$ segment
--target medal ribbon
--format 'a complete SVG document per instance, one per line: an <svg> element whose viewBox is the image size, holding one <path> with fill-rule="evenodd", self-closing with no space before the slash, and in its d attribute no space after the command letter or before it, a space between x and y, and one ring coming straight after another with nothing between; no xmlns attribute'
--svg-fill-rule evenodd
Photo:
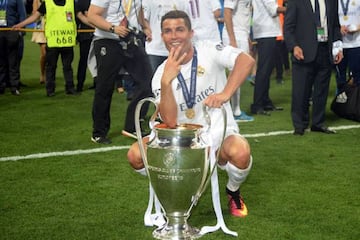
<svg viewBox="0 0 360 240"><path fill-rule="evenodd" d="M5 10L6 11L8 0L1 0L0 3L0 8L1 10Z"/></svg>
<svg viewBox="0 0 360 240"><path fill-rule="evenodd" d="M320 8L318 0L315 0L315 12L314 10L315 16L316 26L319 27L321 27L320 12Z"/></svg>
<svg viewBox="0 0 360 240"><path fill-rule="evenodd" d="M128 0L123 0L123 5L125 9L125 13L126 17L128 17L130 12L132 1L133 0L126 1Z"/></svg>
<svg viewBox="0 0 360 240"><path fill-rule="evenodd" d="M190 93L185 82L185 80L181 72L179 73L177 77L182 89L183 95L185 99L186 104L189 109L193 107L195 103L196 89L197 66L197 52L195 48L194 49L194 53L191 68L190 88Z"/></svg>
<svg viewBox="0 0 360 240"><path fill-rule="evenodd" d="M348 11L349 7L350 0L347 0L345 4L343 0L339 1L341 2L341 6L345 17L346 16L347 16Z"/></svg>

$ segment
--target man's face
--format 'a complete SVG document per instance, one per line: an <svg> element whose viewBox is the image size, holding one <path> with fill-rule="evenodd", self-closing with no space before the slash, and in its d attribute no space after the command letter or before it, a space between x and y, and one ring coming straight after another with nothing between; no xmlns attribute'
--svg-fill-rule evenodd
<svg viewBox="0 0 360 240"><path fill-rule="evenodd" d="M192 43L193 31L187 28L183 19L182 18L178 18L176 19L167 19L163 21L162 26L162 31L161 35L167 49L170 51L171 48L178 48L180 45L182 49L181 53L188 52L192 49Z"/></svg>

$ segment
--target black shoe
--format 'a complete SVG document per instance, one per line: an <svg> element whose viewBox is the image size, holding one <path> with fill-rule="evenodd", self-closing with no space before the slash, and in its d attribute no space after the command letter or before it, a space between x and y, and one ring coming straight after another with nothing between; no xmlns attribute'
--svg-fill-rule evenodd
<svg viewBox="0 0 360 240"><path fill-rule="evenodd" d="M301 136L304 135L304 131L305 133L304 129L295 129L293 133L293 135Z"/></svg>
<svg viewBox="0 0 360 240"><path fill-rule="evenodd" d="M20 81L19 83L19 87L26 87L28 86Z"/></svg>
<svg viewBox="0 0 360 240"><path fill-rule="evenodd" d="M78 93L75 89L68 89L67 91L66 89L66 94L69 95L79 95L79 91Z"/></svg>
<svg viewBox="0 0 360 240"><path fill-rule="evenodd" d="M15 90L11 90L11 94L15 96L19 96L20 95L20 91L17 89L13 89Z"/></svg>
<svg viewBox="0 0 360 240"><path fill-rule="evenodd" d="M127 99L126 97L127 101L131 101L133 99L133 95L135 95L131 92L129 93L128 91L127 95Z"/></svg>
<svg viewBox="0 0 360 240"><path fill-rule="evenodd" d="M255 112L252 111L252 114L261 115L267 116L271 116L271 113L262 109L259 110Z"/></svg>
<svg viewBox="0 0 360 240"><path fill-rule="evenodd" d="M48 92L47 95L47 97L54 97L55 95L55 93L53 92Z"/></svg>
<svg viewBox="0 0 360 240"><path fill-rule="evenodd" d="M95 143L104 144L110 144L112 143L111 140L105 137L91 137L91 141Z"/></svg>
<svg viewBox="0 0 360 240"><path fill-rule="evenodd" d="M282 111L283 109L283 107L277 107L273 105L268 106L264 107L264 110L267 111Z"/></svg>
<svg viewBox="0 0 360 240"><path fill-rule="evenodd" d="M95 89L95 85L93 85L87 88L90 89L88 90Z"/></svg>
<svg viewBox="0 0 360 240"><path fill-rule="evenodd" d="M333 130L331 130L327 127L323 126L319 127L315 126L312 126L311 129L312 132L319 132L327 134L334 134L337 132Z"/></svg>

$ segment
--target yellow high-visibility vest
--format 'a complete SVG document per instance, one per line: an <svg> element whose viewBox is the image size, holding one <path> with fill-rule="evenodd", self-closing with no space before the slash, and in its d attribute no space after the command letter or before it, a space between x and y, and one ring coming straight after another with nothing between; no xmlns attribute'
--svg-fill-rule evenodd
<svg viewBox="0 0 360 240"><path fill-rule="evenodd" d="M59 6L54 3L54 0L45 0L46 16L45 35L47 39L47 43L48 47L70 47L76 45L76 39L77 31L75 18L74 5L74 0L66 0L65 6Z"/></svg>

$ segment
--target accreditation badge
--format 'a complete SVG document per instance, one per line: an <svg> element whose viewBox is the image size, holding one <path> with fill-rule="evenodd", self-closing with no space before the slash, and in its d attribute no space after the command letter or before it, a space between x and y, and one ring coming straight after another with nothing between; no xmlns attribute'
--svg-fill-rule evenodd
<svg viewBox="0 0 360 240"><path fill-rule="evenodd" d="M325 35L325 31L324 27L317 27L317 38L319 42L325 42L327 41L327 37Z"/></svg>
<svg viewBox="0 0 360 240"><path fill-rule="evenodd" d="M6 15L6 10L0 10L0 26L7 26Z"/></svg>
<svg viewBox="0 0 360 240"><path fill-rule="evenodd" d="M73 15L71 11L66 11L66 19L68 22L72 22L73 20Z"/></svg>

